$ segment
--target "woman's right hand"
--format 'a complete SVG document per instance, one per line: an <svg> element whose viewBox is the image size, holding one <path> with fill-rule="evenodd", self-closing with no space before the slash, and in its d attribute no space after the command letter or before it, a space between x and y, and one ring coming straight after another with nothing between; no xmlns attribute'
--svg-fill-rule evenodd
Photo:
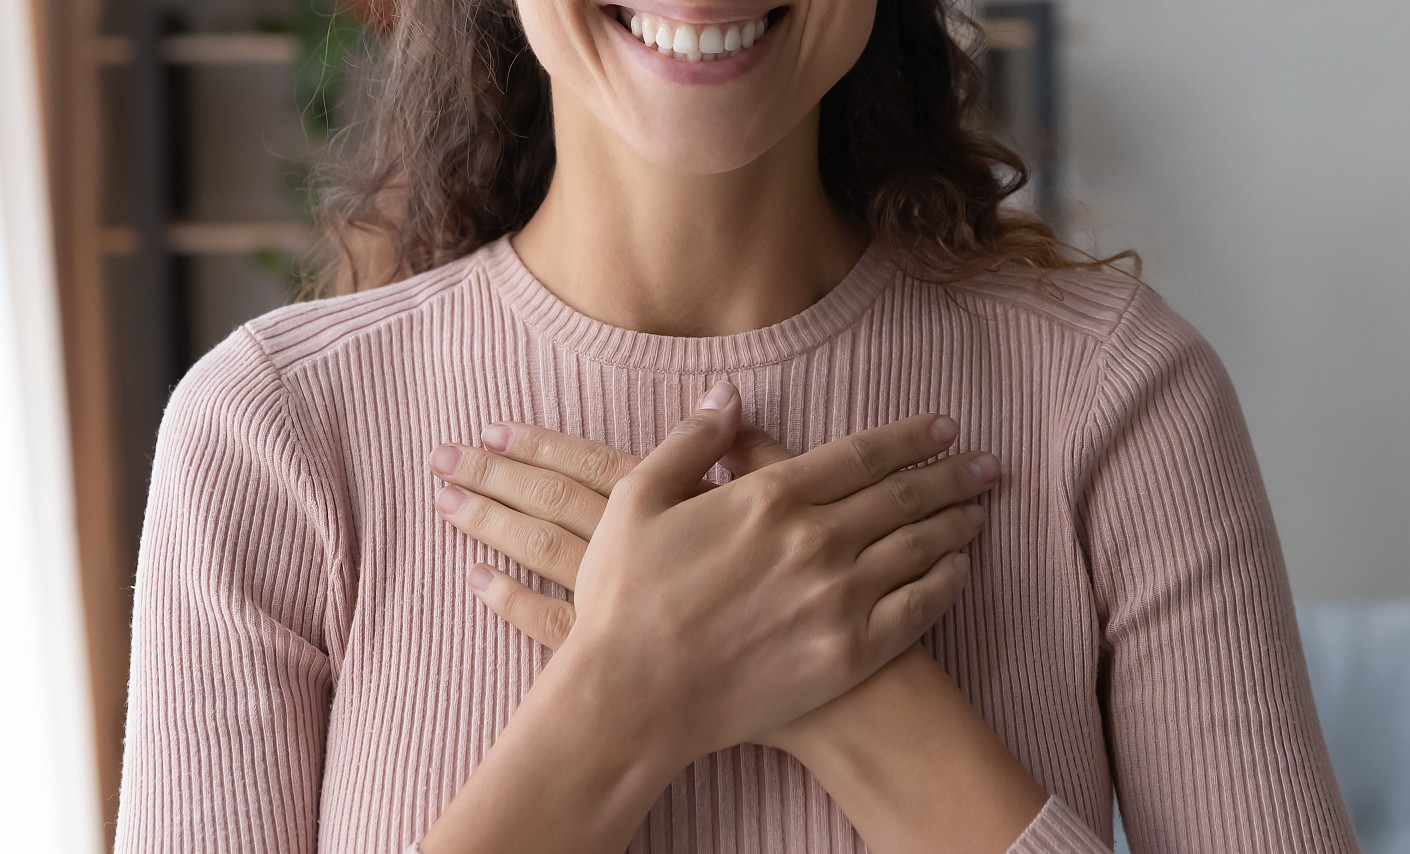
<svg viewBox="0 0 1410 854"><path fill-rule="evenodd" d="M966 580L967 562L948 551L956 521L935 496L945 494L937 467L906 468L940 454L953 440L953 420L934 415L920 415L834 441L701 493L698 482L730 447L739 428L740 402L734 386L721 382L713 391L725 395L721 408L703 408L685 420L614 488L580 563L576 579L576 619L565 647L610 665L615 690L629 692L634 702L653 704L654 718L668 724L701 755L751 740L843 694L910 646L951 606Z"/></svg>

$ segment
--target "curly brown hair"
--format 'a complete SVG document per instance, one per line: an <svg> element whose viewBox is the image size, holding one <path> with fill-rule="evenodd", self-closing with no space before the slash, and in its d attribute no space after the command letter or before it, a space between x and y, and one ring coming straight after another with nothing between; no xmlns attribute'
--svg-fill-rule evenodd
<svg viewBox="0 0 1410 854"><path fill-rule="evenodd" d="M372 76L379 84L370 113L338 132L332 151L357 138L350 157L329 156L312 172L319 199L316 217L322 242L303 278L302 299L370 289L442 265L526 224L546 195L555 160L548 75L531 51L514 0L400 0L394 25L384 38L370 40ZM879 0L871 36L857 62L821 100L819 166L826 191L913 275L942 285L1011 263L1032 267L1046 283L1046 271L1073 268L1095 269L1129 257L1139 278L1142 259L1133 249L1100 259L1065 243L1037 215L1000 206L1029 182L1030 171L1021 157L986 133L985 76L977 57L984 39L975 37L972 57L954 33L980 34L982 28L953 0Z"/></svg>

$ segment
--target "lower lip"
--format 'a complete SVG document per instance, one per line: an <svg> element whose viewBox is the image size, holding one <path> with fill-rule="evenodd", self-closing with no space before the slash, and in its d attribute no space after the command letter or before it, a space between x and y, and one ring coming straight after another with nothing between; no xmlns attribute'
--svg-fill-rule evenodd
<svg viewBox="0 0 1410 854"><path fill-rule="evenodd" d="M777 30L787 25L792 15L786 13L770 25L763 35L749 48L743 49L733 57L708 62L681 60L662 53L654 47L649 47L619 23L612 8L603 6L603 13L607 26L624 42L627 49L656 73L672 82L682 84L720 84L739 78L760 62L765 54L769 53Z"/></svg>

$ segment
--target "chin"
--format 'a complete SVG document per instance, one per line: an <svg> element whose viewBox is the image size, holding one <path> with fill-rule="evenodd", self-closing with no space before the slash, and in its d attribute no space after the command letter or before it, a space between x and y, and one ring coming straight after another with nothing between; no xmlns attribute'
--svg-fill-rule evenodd
<svg viewBox="0 0 1410 854"><path fill-rule="evenodd" d="M737 145L701 145L699 141L680 140L678 145L663 144L637 148L639 155L663 169L679 174L699 176L726 173L745 167L759 158L763 152L762 148L743 148Z"/></svg>
<svg viewBox="0 0 1410 854"><path fill-rule="evenodd" d="M760 158L789 133L791 126L745 127L725 132L717 122L698 125L687 122L668 127L661 123L652 123L649 127L638 129L628 135L625 141L639 156L663 169L683 175L706 175L730 172L747 166Z"/></svg>

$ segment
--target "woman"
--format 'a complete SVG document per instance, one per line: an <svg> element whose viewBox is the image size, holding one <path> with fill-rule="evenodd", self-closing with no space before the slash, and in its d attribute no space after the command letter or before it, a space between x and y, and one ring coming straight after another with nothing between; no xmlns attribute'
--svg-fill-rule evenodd
<svg viewBox="0 0 1410 854"><path fill-rule="evenodd" d="M981 77L945 26L964 17L930 0L650 3L637 10L582 0L407 0L386 57L385 85L366 147L326 202L331 231L348 252L331 267L348 294L279 309L247 323L199 361L174 392L160 431L136 590L132 676L118 850L527 851L1108 850L1115 791L1135 851L1335 851L1355 848L1313 709L1274 523L1233 387L1210 345L1140 280L1071 257L1043 224L999 208L1027 179L1021 161L973 129Z"/></svg>

